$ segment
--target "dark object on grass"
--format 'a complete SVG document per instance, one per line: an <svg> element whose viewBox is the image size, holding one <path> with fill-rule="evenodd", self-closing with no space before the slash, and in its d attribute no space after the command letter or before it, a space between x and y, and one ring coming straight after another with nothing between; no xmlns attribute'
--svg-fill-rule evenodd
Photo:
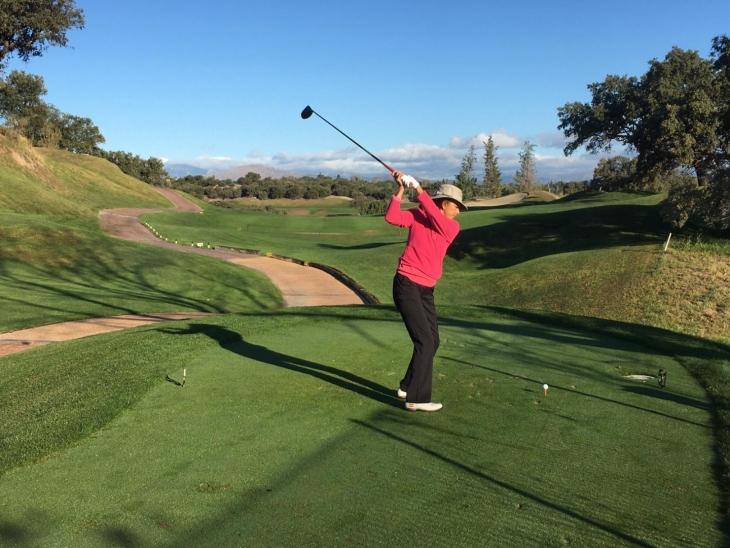
<svg viewBox="0 0 730 548"><path fill-rule="evenodd" d="M666 370L662 369L660 369L658 373L658 382L660 387L665 388L666 386L666 380L667 374Z"/></svg>
<svg viewBox="0 0 730 548"><path fill-rule="evenodd" d="M183 383L172 378L168 375L166 375L166 381L167 381L181 387L184 385L184 380Z"/></svg>
<svg viewBox="0 0 730 548"><path fill-rule="evenodd" d="M321 119L369 155L384 166L392 175L395 170L357 142L341 130L335 126L315 111L308 105L302 110L301 115L302 119L308 119L313 114L317 115Z"/></svg>

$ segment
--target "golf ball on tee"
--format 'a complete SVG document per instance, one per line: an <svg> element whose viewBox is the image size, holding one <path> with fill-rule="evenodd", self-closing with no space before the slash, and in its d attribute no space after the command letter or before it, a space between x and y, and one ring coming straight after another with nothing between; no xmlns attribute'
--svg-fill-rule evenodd
<svg viewBox="0 0 730 548"><path fill-rule="evenodd" d="M543 384L543 389L546 390L549 388L548 384Z"/></svg>

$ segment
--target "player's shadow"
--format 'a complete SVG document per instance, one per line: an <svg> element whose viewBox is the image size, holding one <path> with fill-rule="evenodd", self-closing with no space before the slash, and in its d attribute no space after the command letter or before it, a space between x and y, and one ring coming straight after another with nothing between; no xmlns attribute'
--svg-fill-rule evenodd
<svg viewBox="0 0 730 548"><path fill-rule="evenodd" d="M393 395L393 390L368 379L347 371L272 350L264 346L251 343L244 340L240 333L215 325L193 323L186 328L165 328L162 332L180 335L190 335L203 334L216 341L224 349L255 361L308 375L382 403L397 407L403 406Z"/></svg>

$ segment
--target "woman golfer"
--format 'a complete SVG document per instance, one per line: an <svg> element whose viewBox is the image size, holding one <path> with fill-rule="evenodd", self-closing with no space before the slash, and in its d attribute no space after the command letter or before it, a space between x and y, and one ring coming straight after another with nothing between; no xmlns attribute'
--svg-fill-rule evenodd
<svg viewBox="0 0 730 548"><path fill-rule="evenodd" d="M393 300L402 317L414 347L409 365L397 391L397 397L406 400L405 408L412 411L439 411L443 404L431 402L433 359L439 344L437 317L434 302L434 288L442 273L442 263L447 250L459 232L460 227L455 218L466 206L462 203L462 191L454 185L444 184L432 199L415 178L396 171L394 177L399 186L397 193L392 197L384 218L390 224L410 228L406 247L399 260L393 283ZM416 190L419 207L403 211L399 210L405 186Z"/></svg>

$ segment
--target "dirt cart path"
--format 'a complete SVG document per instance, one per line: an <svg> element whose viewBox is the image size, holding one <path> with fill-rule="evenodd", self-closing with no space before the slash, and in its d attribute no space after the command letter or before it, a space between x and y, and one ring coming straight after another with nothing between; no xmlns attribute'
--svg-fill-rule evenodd
<svg viewBox="0 0 730 548"><path fill-rule="evenodd" d="M100 223L103 229L112 236L123 239L189 253L194 253L213 257L259 271L268 277L281 292L286 306L321 306L351 304L359 304L363 302L354 291L327 273L318 269L279 259L225 249L210 249L179 245L159 239L146 228L137 218L142 214L157 211L153 209L111 209L100 211ZM203 212L198 206L169 189L155 189L170 200L179 211Z"/></svg>
<svg viewBox="0 0 730 548"><path fill-rule="evenodd" d="M269 277L281 292L286 306L321 306L355 304L363 304L362 299L353 291L331 275L319 269L283 260L230 250L200 248L175 244L157 238L138 220L140 215L164 210L135 208L105 209L99 213L101 227L110 235L122 239L175 250L209 256L258 271ZM0 357L47 343L68 340L169 320L186 319L206 315L206 313L178 313L130 315L66 322L0 334ZM180 211L202 212L201 208L169 189L156 188Z"/></svg>

